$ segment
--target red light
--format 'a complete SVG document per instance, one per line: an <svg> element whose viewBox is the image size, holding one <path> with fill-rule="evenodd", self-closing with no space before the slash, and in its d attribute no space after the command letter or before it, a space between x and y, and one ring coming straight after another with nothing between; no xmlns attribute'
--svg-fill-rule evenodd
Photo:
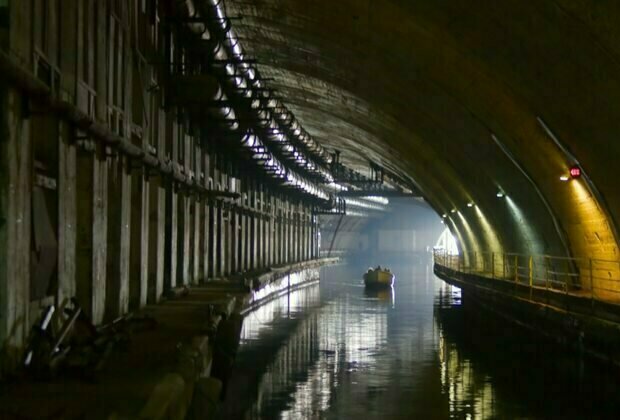
<svg viewBox="0 0 620 420"><path fill-rule="evenodd" d="M573 178L577 178L581 176L581 168L576 166L574 166L570 168L570 176Z"/></svg>

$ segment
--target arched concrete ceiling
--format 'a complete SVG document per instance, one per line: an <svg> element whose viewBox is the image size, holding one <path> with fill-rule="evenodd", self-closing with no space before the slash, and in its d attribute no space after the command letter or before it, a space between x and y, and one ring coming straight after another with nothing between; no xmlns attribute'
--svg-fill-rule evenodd
<svg viewBox="0 0 620 420"><path fill-rule="evenodd" d="M614 165L620 150L620 51L620 3L616 1L554 0L523 1L419 0L227 0L227 15L244 17L233 24L247 52L258 59L260 69L307 130L326 146L343 150L343 159L352 166L365 167L369 157L415 180L435 210L452 216L449 224L465 249L484 249L618 259L613 219L620 220L620 195L616 186ZM558 179L572 163L538 123L539 116L577 158L592 182L561 183ZM531 183L490 137L493 133L530 177ZM500 200L495 195L501 188L511 200ZM465 207L471 200L478 205L473 209ZM592 194L592 184L601 195Z"/></svg>

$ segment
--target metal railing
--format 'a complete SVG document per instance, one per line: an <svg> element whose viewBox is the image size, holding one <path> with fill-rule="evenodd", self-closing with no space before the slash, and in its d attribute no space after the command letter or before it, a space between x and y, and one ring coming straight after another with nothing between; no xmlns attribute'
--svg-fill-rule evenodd
<svg viewBox="0 0 620 420"><path fill-rule="evenodd" d="M620 261L611 261L587 258L573 258L544 255L529 255L513 253L483 252L467 252L456 255L449 254L446 250L434 250L434 260L436 264L462 273L473 274L487 278L510 282L530 287L557 291L609 302L620 304Z"/></svg>

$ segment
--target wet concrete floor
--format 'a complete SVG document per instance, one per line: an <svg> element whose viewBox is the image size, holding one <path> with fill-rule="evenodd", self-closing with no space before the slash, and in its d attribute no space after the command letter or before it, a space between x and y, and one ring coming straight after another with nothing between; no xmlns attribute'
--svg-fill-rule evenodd
<svg viewBox="0 0 620 420"><path fill-rule="evenodd" d="M304 288L270 302L247 315L244 324L236 364L220 414L222 419L301 418L385 419L396 418L439 419L488 418L618 418L620 407L620 389L617 373L586 361L515 327L509 326L471 301L456 288L435 277L429 262L412 266L392 267L397 277L393 291L366 292L361 282L361 276L366 267L339 265L321 269L321 284Z"/></svg>

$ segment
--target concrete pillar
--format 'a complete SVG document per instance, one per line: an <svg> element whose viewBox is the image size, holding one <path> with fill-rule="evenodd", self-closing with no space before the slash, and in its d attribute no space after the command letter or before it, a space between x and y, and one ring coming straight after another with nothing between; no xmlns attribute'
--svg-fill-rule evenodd
<svg viewBox="0 0 620 420"><path fill-rule="evenodd" d="M287 258L287 263L290 263L294 261L294 252L293 248L294 244L293 235L293 226L294 228L293 219L293 212L291 203L287 201L287 222L288 220L287 227L288 227L287 234L288 241L287 248L288 253Z"/></svg>
<svg viewBox="0 0 620 420"><path fill-rule="evenodd" d="M178 264L179 264L177 285L185 285L189 284L190 276L190 264L191 250L190 246L191 242L191 234L190 230L192 225L190 209L191 205L191 200L184 191L179 194L179 213L178 217L179 235L179 241Z"/></svg>
<svg viewBox="0 0 620 420"><path fill-rule="evenodd" d="M300 206L300 260L306 261L306 233L305 231L306 227L305 210L305 206Z"/></svg>
<svg viewBox="0 0 620 420"><path fill-rule="evenodd" d="M30 297L29 293L30 261L32 171L30 123L22 114L24 105L22 96L6 87L0 87L1 129L6 136L0 143L0 216L4 219L0 226L0 341L3 345L6 353L2 358L0 365L16 365L20 347L24 345L30 329L29 309Z"/></svg>
<svg viewBox="0 0 620 420"><path fill-rule="evenodd" d="M209 272L211 278L215 278L219 276L218 265L218 257L219 247L218 243L219 239L219 226L218 222L219 216L219 208L216 202L211 205L210 226L211 233L209 236L209 244L210 268Z"/></svg>
<svg viewBox="0 0 620 420"><path fill-rule="evenodd" d="M240 270L243 272L247 270L247 209L244 208L240 215L240 242L241 240L240 247ZM246 205L242 202L244 206Z"/></svg>
<svg viewBox="0 0 620 420"><path fill-rule="evenodd" d="M300 260L300 250L301 242L299 232L300 234L300 227L299 212L298 210L299 206L295 204L294 208L293 219L293 247L294 253L293 260L296 262Z"/></svg>
<svg viewBox="0 0 620 420"><path fill-rule="evenodd" d="M150 193L149 197L150 201L149 230L149 255L148 259L149 273L149 289L148 302L159 302L164 289L165 266L166 212L166 195L165 184L163 180L160 176L152 176L149 181ZM159 107L160 99L157 95L154 100L154 105L153 120L151 123L157 154L160 159L165 159L165 124L166 120L162 110Z"/></svg>
<svg viewBox="0 0 620 420"><path fill-rule="evenodd" d="M259 263L261 268L264 268L266 265L266 218L264 217L265 205L265 200L266 194L262 185L261 185L260 189L259 198L260 198L259 209L260 214L259 217L259 236L260 242L259 249Z"/></svg>
<svg viewBox="0 0 620 420"><path fill-rule="evenodd" d="M202 221L201 252L201 268L200 275L203 282L207 281L209 277L209 271L211 262L209 246L211 231L210 227L211 223L211 213L210 215L211 208L207 199L202 201L203 214Z"/></svg>
<svg viewBox="0 0 620 420"><path fill-rule="evenodd" d="M308 260L309 258L309 245L308 224L308 208L304 206L303 225L303 240L304 252L303 256L304 260Z"/></svg>
<svg viewBox="0 0 620 420"><path fill-rule="evenodd" d="M273 265L272 254L273 245L272 236L272 219L271 215L272 207L272 201L273 197L270 193L266 199L268 204L265 209L266 227L266 262L265 260L266 266L270 267Z"/></svg>
<svg viewBox="0 0 620 420"><path fill-rule="evenodd" d="M230 211L230 229L231 233L230 244L230 272L233 273L240 271L239 266L239 230L238 213L237 209L233 207Z"/></svg>
<svg viewBox="0 0 620 420"><path fill-rule="evenodd" d="M312 217L311 212L309 208L307 208L306 221L306 259L308 260L312 259L312 240L311 223Z"/></svg>
<svg viewBox="0 0 620 420"><path fill-rule="evenodd" d="M290 262L290 255L289 250L290 240L289 229L290 227L288 201L283 201L283 222L282 220L283 226L283 259L282 263L287 264Z"/></svg>
<svg viewBox="0 0 620 420"><path fill-rule="evenodd" d="M149 231L147 222L148 220L148 186L144 178L143 168L134 168L131 173L131 177L129 184L131 189L129 206L131 215L130 222L130 235L131 240L130 251L130 273L128 282L130 286L130 308L133 309L144 306L146 303L148 283L148 245Z"/></svg>
<svg viewBox="0 0 620 420"><path fill-rule="evenodd" d="M203 219L204 211L203 213L204 208L203 203L195 197L193 203L193 224L190 229L191 229L193 236L192 253L192 263L191 284L197 285L199 283L201 275L201 265L202 255L201 248L202 240L201 242L203 232L201 228L204 226Z"/></svg>
<svg viewBox="0 0 620 420"><path fill-rule="evenodd" d="M232 213L230 209L225 209L223 215L223 221L222 226L224 233L223 245L224 255L224 275L227 276L231 274L232 251L231 247L232 243L232 231L231 227Z"/></svg>
<svg viewBox="0 0 620 420"><path fill-rule="evenodd" d="M215 238L215 245L216 251L215 255L216 271L216 277L220 278L224 276L223 275L225 267L224 256L224 244L225 238L223 216L223 210L220 202L218 202L216 214L215 226L217 234Z"/></svg>
<svg viewBox="0 0 620 420"><path fill-rule="evenodd" d="M101 151L95 154L86 152L78 154L78 171L81 175L78 179L77 189L78 216L77 223L77 250L76 295L82 306L96 324L103 320L105 307L106 285L107 229L107 164Z"/></svg>
<svg viewBox="0 0 620 420"><path fill-rule="evenodd" d="M75 296L75 287L76 211L76 148L71 144L72 130L68 124L60 121L59 126L60 137L59 142L58 187L57 185L59 210L58 221L58 279L57 302L60 308L66 307L69 303L69 299ZM0 333L0 342L3 340Z"/></svg>
<svg viewBox="0 0 620 420"><path fill-rule="evenodd" d="M132 188L131 181L126 168L126 157L118 156L111 160L109 170L107 210L108 214L108 238L107 271L106 319L113 319L128 311L130 297L130 251L132 231L131 226L131 218ZM138 219L134 223L139 223Z"/></svg>
<svg viewBox="0 0 620 420"><path fill-rule="evenodd" d="M141 224L141 237L140 248L141 252L140 259L140 276L139 281L140 285L139 292L139 307L142 308L147 304L149 287L149 244L151 239L150 236L150 189L149 182L144 178L144 174L140 173L139 175L141 187L141 199L142 203Z"/></svg>
<svg viewBox="0 0 620 420"><path fill-rule="evenodd" d="M148 302L159 302L163 292L164 280L164 262L165 236L166 202L165 198L166 193L160 178L152 178L149 183L150 193L149 197L150 201L149 228L149 254L148 261L149 285Z"/></svg>
<svg viewBox="0 0 620 420"><path fill-rule="evenodd" d="M251 219L252 221L252 229L251 248L252 258L251 256L252 265L252 269L255 270L259 268L258 249L258 215L254 212ZM253 185L252 190L252 209L257 211L258 205L257 199L258 197L256 185Z"/></svg>
<svg viewBox="0 0 620 420"><path fill-rule="evenodd" d="M278 246L277 251L277 263L282 265L283 261L284 250L283 233L283 219L284 215L283 206L282 200L278 198L277 224L277 242Z"/></svg>

